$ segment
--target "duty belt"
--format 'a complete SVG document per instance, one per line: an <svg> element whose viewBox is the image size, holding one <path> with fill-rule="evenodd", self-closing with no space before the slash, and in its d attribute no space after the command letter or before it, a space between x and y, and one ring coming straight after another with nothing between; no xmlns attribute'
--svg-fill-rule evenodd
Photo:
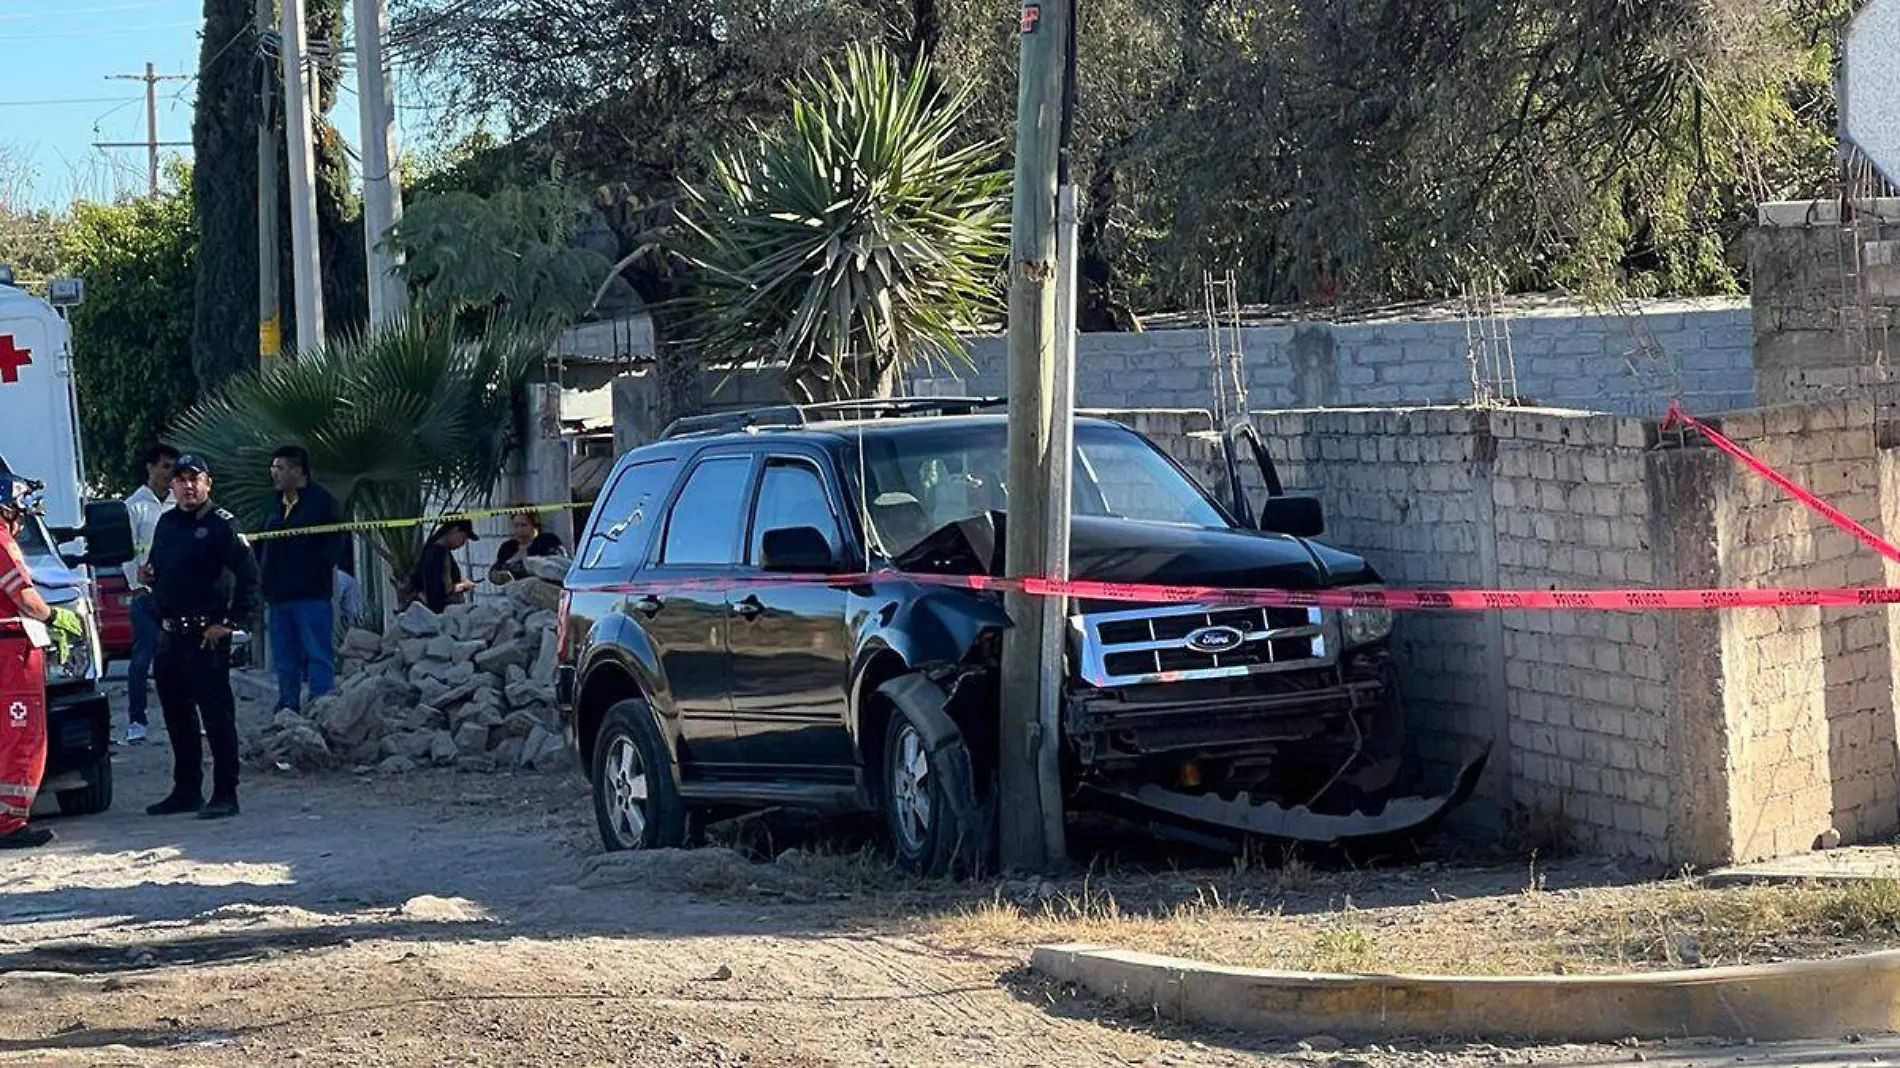
<svg viewBox="0 0 1900 1068"><path fill-rule="evenodd" d="M209 617L192 617L174 617L161 620L161 627L165 632L201 631L215 625L219 625L222 621Z"/></svg>

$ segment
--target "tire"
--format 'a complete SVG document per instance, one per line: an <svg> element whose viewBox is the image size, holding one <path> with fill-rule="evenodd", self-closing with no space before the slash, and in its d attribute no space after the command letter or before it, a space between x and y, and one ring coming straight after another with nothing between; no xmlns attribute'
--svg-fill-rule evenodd
<svg viewBox="0 0 1900 1068"><path fill-rule="evenodd" d="M591 753L592 789L597 821L603 845L609 851L682 847L686 839L686 808L672 774L670 755L646 705L637 699L620 702L608 710Z"/></svg>
<svg viewBox="0 0 1900 1068"><path fill-rule="evenodd" d="M967 750L960 739L933 753L925 743L926 734L905 712L895 710L887 730L880 795L892 851L898 866L912 873L933 878L951 877L982 863L971 848L972 839L948 793L946 754L953 750L967 768Z"/></svg>
<svg viewBox="0 0 1900 1068"><path fill-rule="evenodd" d="M96 758L88 777L89 785L83 788L58 792L55 796L61 814L67 816L80 816L102 813L110 809L113 799L113 782L112 761L109 753L103 753Z"/></svg>

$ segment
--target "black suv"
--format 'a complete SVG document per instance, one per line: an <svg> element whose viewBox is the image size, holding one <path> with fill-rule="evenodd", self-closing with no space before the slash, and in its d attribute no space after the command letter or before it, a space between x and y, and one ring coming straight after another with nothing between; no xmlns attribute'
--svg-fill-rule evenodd
<svg viewBox="0 0 1900 1068"><path fill-rule="evenodd" d="M1002 574L1006 421L979 401L917 400L777 408L684 420L620 459L579 546L562 603L557 684L570 736L590 777L600 831L609 850L681 845L694 817L782 805L834 812L883 811L897 858L907 867L936 874L984 860L991 849L1000 636L1010 624L1000 596L931 577ZM1469 793L1484 757L1480 754L1446 796L1399 798L1402 722L1387 645L1392 616L1379 609L1257 608L1073 601L1062 738L1064 782L1072 802L1122 809L1159 822L1325 842L1416 828L1435 820ZM1271 497L1258 520L1241 522L1148 439L1113 421L1076 420L1070 574L1079 579L1301 590L1370 585L1379 579L1364 560L1299 536L1319 533L1317 504L1284 496L1255 437Z"/></svg>

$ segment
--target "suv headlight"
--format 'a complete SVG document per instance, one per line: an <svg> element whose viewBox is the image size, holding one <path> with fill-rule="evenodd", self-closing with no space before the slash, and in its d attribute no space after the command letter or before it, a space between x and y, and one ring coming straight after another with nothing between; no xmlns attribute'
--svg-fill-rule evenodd
<svg viewBox="0 0 1900 1068"><path fill-rule="evenodd" d="M1345 648L1350 649L1378 642L1390 636L1394 626L1394 614L1390 609L1381 607L1350 607L1341 609L1342 637Z"/></svg>

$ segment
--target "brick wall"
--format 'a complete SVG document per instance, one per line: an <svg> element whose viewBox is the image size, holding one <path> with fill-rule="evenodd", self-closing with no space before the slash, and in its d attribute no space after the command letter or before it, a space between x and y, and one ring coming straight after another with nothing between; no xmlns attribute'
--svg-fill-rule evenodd
<svg viewBox="0 0 1900 1068"><path fill-rule="evenodd" d="M1736 773L1731 835L1743 857L1773 856L1807 849L1831 825L1851 842L1889 837L1900 828L1892 658L1886 608L1808 608L1730 611L1722 617L1726 719L1732 726L1731 757ZM1718 559L1725 584L1801 587L1876 586L1886 582L1885 561L1821 517L1755 476L1733 469L1715 488ZM1882 526L1882 457L1871 403L1839 402L1740 414L1725 419L1726 434L1851 517L1877 530Z"/></svg>
<svg viewBox="0 0 1900 1068"><path fill-rule="evenodd" d="M1660 414L1659 401L1669 390L1630 371L1629 358L1641 338L1655 341L1680 373L1684 398L1694 411L1743 409L1755 401L1750 311L1746 300L1645 302L1628 318L1570 306L1543 308L1503 317L1515 353L1519 396L1550 405L1624 414ZM1241 330L1250 404L1255 409L1450 404L1471 399L1465 322L1455 317L1334 322L1314 321L1252 327ZM1076 385L1078 404L1100 408L1211 407L1209 342L1203 327L1124 334L1083 334L1078 341ZM971 369L922 371L912 382L919 392L996 394L1005 392L1006 346L1001 337L980 337L972 340Z"/></svg>
<svg viewBox="0 0 1900 1068"><path fill-rule="evenodd" d="M1418 754L1440 773L1486 738L1496 743L1490 773L1461 822L1494 829L1517 817L1559 826L1585 850L1674 863L1715 863L1802 851L1832 825L1850 842L1886 839L1900 829L1890 608L1662 612L1405 613L1393 638ZM1364 554L1391 585L1563 588L1874 585L1891 580L1884 561L1713 449L1641 419L1546 410L1440 409L1301 410L1260 414L1256 421L1289 491L1317 496L1327 509L1327 542ZM1900 517L1900 460L1878 444L1872 406L1840 403L1730 416L1725 429L1737 440L1876 530ZM1215 488L1224 478L1205 412L1106 413L1136 425Z"/></svg>
<svg viewBox="0 0 1900 1068"><path fill-rule="evenodd" d="M1893 370L1900 367L1900 198L1855 201L1844 225L1839 201L1772 202L1759 206L1757 226L1749 240L1753 331L1760 403L1771 405L1798 401L1841 398L1860 387L1895 381Z"/></svg>

